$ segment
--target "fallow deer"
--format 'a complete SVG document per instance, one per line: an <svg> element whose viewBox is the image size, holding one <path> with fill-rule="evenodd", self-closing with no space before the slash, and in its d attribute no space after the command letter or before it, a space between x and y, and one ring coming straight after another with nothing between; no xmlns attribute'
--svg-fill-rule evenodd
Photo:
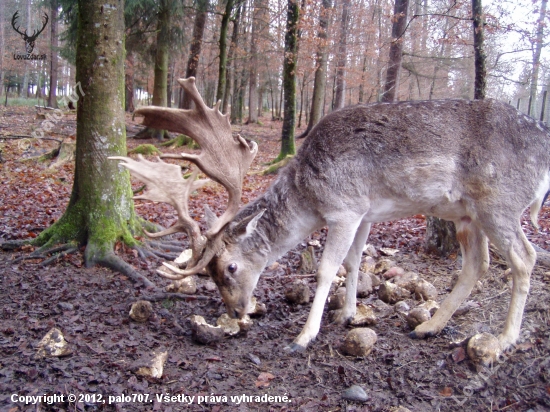
<svg viewBox="0 0 550 412"><path fill-rule="evenodd" d="M317 288L308 319L302 331L287 349L302 350L318 335L323 311L331 283L341 263L347 268L345 303L337 322L345 323L354 316L356 309L356 287L362 252L372 223L401 218L416 214L432 215L455 222L463 260L461 277L432 319L416 327L410 337L421 338L437 335L489 267L489 239L505 256L513 276L510 306L499 341L503 351L518 339L536 253L520 227L520 216L527 207L531 207L531 219L536 226L538 212L550 187L550 137L547 128L509 105L490 99L481 101L451 100L415 101L351 106L328 114L313 129L293 160L280 172L277 180L262 196L238 210L242 179L257 150L256 145L233 135L227 116L206 106L196 88L194 78L178 81L195 102L196 109L188 110L148 107L136 111L144 117L144 125L187 134L198 142L202 150L199 155L182 154L179 158L193 162L206 174L229 189L229 207L218 221L206 212L214 222L206 234L202 236L196 222L189 217L186 200L190 192L203 183L192 178L183 180L179 166L120 157L122 164L148 185L149 191L138 197L171 203L179 213L178 225L158 235L185 230L191 238L193 257L188 268L166 278L179 279L206 268L219 288L229 315L238 318L246 315L255 286L263 269L313 232L326 226L328 233L317 275Z"/></svg>

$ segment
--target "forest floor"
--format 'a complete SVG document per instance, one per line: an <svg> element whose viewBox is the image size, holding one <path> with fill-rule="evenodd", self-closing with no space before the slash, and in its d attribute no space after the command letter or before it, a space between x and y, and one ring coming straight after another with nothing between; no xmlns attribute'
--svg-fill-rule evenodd
<svg viewBox="0 0 550 412"><path fill-rule="evenodd" d="M254 295L267 306L267 314L256 320L248 332L210 346L194 343L188 318L196 313L212 324L225 310L219 294L207 278L199 277L197 294L208 299L167 299L153 303L153 315L146 323L136 323L128 317L130 305L148 293L141 284L134 284L126 277L101 267L84 268L81 250L42 268L40 259L23 259L33 248L0 253L0 411L9 411L289 411L398 411L400 406L413 411L550 411L550 274L543 267L535 266L519 344L491 368L479 369L464 353L463 348L449 345L480 332L500 333L510 299L510 281L505 275L506 265L494 258L487 275L481 280L461 315L455 315L439 336L425 340L410 340L408 324L390 307L378 301L376 292L358 301L374 307L379 320L372 328L379 337L371 354L362 359L343 355L339 349L348 329L329 323L326 309L318 339L303 354L288 354L282 349L298 335L307 317L310 305L292 306L284 300L284 289L299 276L300 254L311 239L324 240L325 230L312 234L262 275ZM0 164L0 242L34 237L62 215L69 198L73 176L72 164L50 169L49 164L27 159L55 146L57 142L12 137L29 135L41 122L34 109L10 107L0 109L0 145L4 162ZM374 225L369 242L375 249L392 248L400 250L391 259L407 271L413 271L436 286L440 303L450 291L451 278L460 268L460 256L440 259L423 253L424 218L417 216L404 220ZM258 142L260 150L251 170L257 171L278 154L281 123L263 119L263 125L235 126L235 131ZM70 353L62 357L38 357L38 344L51 328L59 327L69 344ZM161 349L169 352L161 379L140 377L133 367L140 358ZM212 184L191 199L191 212L201 216L206 202L219 213L226 203L222 188ZM117 253L160 287L169 283L155 273L161 261L139 259L132 251L119 244ZM174 212L164 205L142 202L136 204L136 211L146 219L167 227L175 221ZM550 207L544 207L540 217L541 229L537 234L526 220L523 225L531 242L550 250ZM256 198L276 177L246 176L243 203ZM66 115L49 137L75 139L74 115ZM358 385L367 393L365 402L350 401L342 396L353 385ZM32 398L25 404L25 396L57 395L34 404ZM157 141L138 141L128 138L129 149L143 143L158 145ZM314 294L315 277L303 277ZM69 401L69 394L77 395L76 402ZM315 249L318 259L322 252L322 246ZM411 307L420 303L409 298Z"/></svg>

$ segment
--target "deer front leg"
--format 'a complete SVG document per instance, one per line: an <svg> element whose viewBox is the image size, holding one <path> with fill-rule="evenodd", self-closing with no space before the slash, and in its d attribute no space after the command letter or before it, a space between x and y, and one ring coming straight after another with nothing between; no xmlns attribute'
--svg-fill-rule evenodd
<svg viewBox="0 0 550 412"><path fill-rule="evenodd" d="M334 323L341 324L346 324L355 316L356 312L358 273L361 261L362 252L370 231L371 223L363 221L360 225L357 231L353 242L344 261L344 266L347 272L346 279L346 293L344 305L334 319Z"/></svg>
<svg viewBox="0 0 550 412"><path fill-rule="evenodd" d="M325 247L317 274L317 288L307 321L302 331L296 339L288 346L284 349L292 352L305 350L307 346L317 335L319 331L325 303L333 280L341 263L344 259L351 245L360 222L360 218L355 221L350 222L349 218L329 226L329 230Z"/></svg>
<svg viewBox="0 0 550 412"><path fill-rule="evenodd" d="M415 330L409 334L410 337L420 339L437 335L445 326L456 310L460 305L470 294L480 277L488 271L489 262L488 241L486 237L476 224L466 217L455 223L457 228L457 238L460 244L463 260L462 271L457 282L452 291L442 304L440 308L435 314L432 319L417 326Z"/></svg>

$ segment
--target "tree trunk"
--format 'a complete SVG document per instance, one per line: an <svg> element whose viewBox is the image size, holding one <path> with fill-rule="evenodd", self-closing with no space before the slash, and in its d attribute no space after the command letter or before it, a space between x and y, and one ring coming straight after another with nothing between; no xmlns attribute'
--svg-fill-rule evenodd
<svg viewBox="0 0 550 412"><path fill-rule="evenodd" d="M152 105L156 106L167 107L167 95L169 62L170 34L170 24L172 9L172 0L159 0L159 7L157 17L157 26L156 49L154 68L154 79L153 88ZM133 137L137 139L152 138L162 140L165 136L169 137L167 131L150 128L146 128Z"/></svg>
<svg viewBox="0 0 550 412"><path fill-rule="evenodd" d="M208 0L197 0L197 9L194 23L193 36L190 47L190 52L187 64L186 73L185 77L196 77L198 64L200 56L205 28L208 14L207 13L209 2ZM180 93L179 108L188 109L192 109L192 100L184 93L183 89L180 89Z"/></svg>
<svg viewBox="0 0 550 412"><path fill-rule="evenodd" d="M47 105L50 107L57 108L57 92L58 70L58 0L51 0L50 7L51 52L50 53L50 87Z"/></svg>
<svg viewBox="0 0 550 412"><path fill-rule="evenodd" d="M4 92L4 88L5 66L5 62L4 58L5 50L5 28L4 30L6 18L5 11L5 3L2 1L0 1L0 97Z"/></svg>
<svg viewBox="0 0 550 412"><path fill-rule="evenodd" d="M231 92L233 84L232 79L234 78L235 68L235 64L233 60L233 57L238 46L240 25L242 7L245 7L241 4L237 5L237 10L235 18L233 22L233 29L230 46L228 54L228 58L226 78L226 89L224 95L222 106L222 113L227 113L229 108L229 104L231 97Z"/></svg>
<svg viewBox="0 0 550 412"><path fill-rule="evenodd" d="M217 88L216 101L222 101L224 96L226 85L227 56L227 35L229 23L235 0L225 0L226 4L225 11L223 15L220 28L219 47L219 61L218 84Z"/></svg>
<svg viewBox="0 0 550 412"><path fill-rule="evenodd" d="M23 92L25 98L28 98L28 91L29 69L29 61L26 60L24 63L25 68L24 70L23 83L21 88L19 91L19 97ZM32 28L31 5L31 0L26 0L26 5L27 13L26 18L27 24L27 28L26 33L32 33Z"/></svg>
<svg viewBox="0 0 550 412"><path fill-rule="evenodd" d="M342 8L341 31L338 49L338 57L336 77L336 86L334 102L334 110L344 107L345 103L345 72L347 60L347 43L348 29L350 18L349 12L351 0L343 0Z"/></svg>
<svg viewBox="0 0 550 412"><path fill-rule="evenodd" d="M78 95L75 175L72 192L68 207L60 219L37 238L37 242L47 248L57 243L71 243L86 244L85 259L87 267L97 263L120 270L124 263L116 258L113 252L114 242L121 240L130 245L137 244L132 235L140 229L134 213L129 174L120 170L116 161L108 160L108 156L121 156L126 154L125 122L123 105L124 99L124 0L112 0L106 8L103 0L78 0L79 16L76 52L76 86L75 91Z"/></svg>
<svg viewBox="0 0 550 412"><path fill-rule="evenodd" d="M248 123L258 123L258 49L257 44L263 33L265 28L266 10L268 6L264 0L254 0L254 6L252 28L250 43L250 47L249 82L249 116Z"/></svg>
<svg viewBox="0 0 550 412"><path fill-rule="evenodd" d="M166 107L167 105L167 89L169 62L170 32L170 25L171 9L170 4L171 0L160 0L158 16L156 47L157 47L155 59L154 74L154 80L152 105ZM165 131L161 130L156 130L152 133L154 138L163 139Z"/></svg>
<svg viewBox="0 0 550 412"><path fill-rule="evenodd" d="M541 0L541 3L539 17L537 24L537 30L535 42L535 50L533 56L530 90L530 105L528 110L528 114L536 118L536 105L539 73L540 67L540 57L543 44L546 13L547 4L548 0Z"/></svg>
<svg viewBox="0 0 550 412"><path fill-rule="evenodd" d="M285 48L283 74L284 104L284 114L282 130L281 151L275 162L282 160L287 156L295 154L295 138L296 98L296 67L298 55L298 37L299 7L298 0L288 0L287 19L287 26L285 36Z"/></svg>
<svg viewBox="0 0 550 412"><path fill-rule="evenodd" d="M319 42L319 46L316 59L316 68L314 80L313 96L312 98L311 111L307 128L297 139L304 138L307 136L315 124L321 119L324 105L326 88L326 77L328 57L327 47L328 45L328 31L330 12L332 5L332 0L322 0L322 9L320 15L319 30L318 34Z"/></svg>
<svg viewBox="0 0 550 412"><path fill-rule="evenodd" d="M484 99L486 92L486 79L487 75L486 68L486 55L484 49L484 20L482 4L482 0L472 0L473 27L474 47L475 82L474 83L474 99Z"/></svg>
<svg viewBox="0 0 550 412"><path fill-rule="evenodd" d="M436 254L440 256L446 256L458 250L459 246L458 242L456 239L456 231L454 223L430 216L426 216L426 223L425 248L427 252Z"/></svg>
<svg viewBox="0 0 550 412"><path fill-rule="evenodd" d="M395 4L392 29L392 41L390 47L388 68L386 74L386 79L384 91L382 98L382 102L392 102L396 100L400 77L402 61L404 37L406 27L409 1L407 0L395 0Z"/></svg>
<svg viewBox="0 0 550 412"><path fill-rule="evenodd" d="M133 112L135 110L134 101L134 92L135 80L134 73L135 75L134 62L134 55L130 52L127 56L126 60L125 81L125 111L129 112Z"/></svg>

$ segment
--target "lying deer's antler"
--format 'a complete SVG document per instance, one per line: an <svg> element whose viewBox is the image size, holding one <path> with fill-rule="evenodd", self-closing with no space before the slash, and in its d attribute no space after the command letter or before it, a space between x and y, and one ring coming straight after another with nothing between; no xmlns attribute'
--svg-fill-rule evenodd
<svg viewBox="0 0 550 412"><path fill-rule="evenodd" d="M228 206L223 215L217 220L203 237L197 224L189 215L187 203L190 193L202 186L207 181L201 180L195 182L196 172L185 181L178 166L161 162L150 162L140 157L138 161L125 157L111 157L111 159L123 160L122 166L128 168L134 176L147 185L148 191L134 199L146 199L169 203L177 210L178 222L170 228L158 233L147 235L157 237L185 230L190 238L193 256L185 270L174 270L178 275L160 274L171 279L179 279L196 273L205 267L222 246L222 229L231 221L238 211L242 192L242 181L252 161L257 153L257 144L253 142L249 145L241 136L233 137L229 119L219 111L219 103L213 108L207 107L195 86L195 78L177 80L195 103L196 108L189 110L176 109L153 106L138 109L135 113L144 116L143 124L153 128L167 130L185 134L194 139L201 146L201 153L197 155L183 153L179 155L161 155L160 158L174 158L187 160L196 164L208 177L221 184L228 190Z"/></svg>
<svg viewBox="0 0 550 412"><path fill-rule="evenodd" d="M228 205L226 211L206 234L207 238L212 239L238 212L242 189L242 181L248 170L257 152L257 145L253 141L250 145L241 136L233 137L228 116L222 114L219 110L219 101L213 109L206 106L196 87L194 76L187 79L177 80L194 102L196 107L190 110L175 109L151 106L138 109L135 113L144 116L144 125L158 129L164 129L188 135L196 141L201 147L201 153L197 155L183 153L179 155L162 155L161 158L179 158L193 162L208 176L225 187L228 192Z"/></svg>

